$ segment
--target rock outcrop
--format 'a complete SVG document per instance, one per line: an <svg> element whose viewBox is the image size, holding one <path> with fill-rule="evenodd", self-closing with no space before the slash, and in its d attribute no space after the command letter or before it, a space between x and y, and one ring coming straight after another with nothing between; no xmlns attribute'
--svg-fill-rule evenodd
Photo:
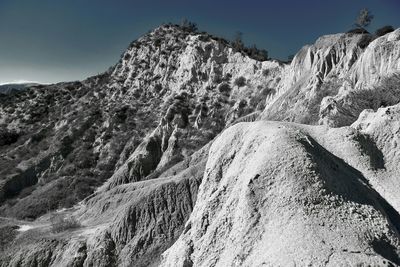
<svg viewBox="0 0 400 267"><path fill-rule="evenodd" d="M388 266L392 264L400 264L399 252L399 214L370 186L366 177L358 170L333 154L316 141L313 136L317 134L319 139L335 139L339 137L347 141L348 148L355 147L349 143L355 141L345 137L349 129L335 132L318 128L312 129L301 125L266 122L256 122L239 124L228 129L213 143L195 207L186 225L185 231L176 243L164 253L164 259L160 266L295 266L299 265L328 266L348 265L352 266L365 265ZM359 157L363 157L360 150Z"/></svg>
<svg viewBox="0 0 400 267"><path fill-rule="evenodd" d="M397 193L400 189L399 178L400 168L399 164L400 160L399 148L398 147L400 140L400 104L384 108L380 108L375 112L372 110L364 110L360 115L357 121L352 124L352 127L356 129L366 137L361 146L365 153L370 155L372 164L376 166L375 171L379 174L377 179L371 179L371 182L384 197L395 207L397 211L400 211L400 201Z"/></svg>

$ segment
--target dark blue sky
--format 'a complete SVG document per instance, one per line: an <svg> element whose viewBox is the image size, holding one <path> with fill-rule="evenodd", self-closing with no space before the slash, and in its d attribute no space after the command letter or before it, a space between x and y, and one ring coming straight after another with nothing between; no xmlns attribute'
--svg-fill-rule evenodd
<svg viewBox="0 0 400 267"><path fill-rule="evenodd" d="M288 55L296 53L304 44L313 43L320 35L350 30L360 8L368 7L376 16L370 28L372 31L381 26L389 24L400 28L400 0L274 0L219 1L215 0L151 0L143 1L107 0L0 0L0 83L19 80L30 80L42 82L52 82L81 79L102 72L118 61L120 55L131 41L164 22L173 22L178 23L185 17L198 23L199 29L228 38L232 37L237 30L244 33L244 39L247 44L255 43L258 47L267 49L271 57L285 59Z"/></svg>

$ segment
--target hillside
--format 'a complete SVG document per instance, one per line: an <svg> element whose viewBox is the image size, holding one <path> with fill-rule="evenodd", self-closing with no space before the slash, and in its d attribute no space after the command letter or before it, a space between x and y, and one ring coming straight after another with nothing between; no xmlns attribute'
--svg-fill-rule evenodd
<svg viewBox="0 0 400 267"><path fill-rule="evenodd" d="M163 26L132 43L122 56L120 62L104 74L80 82L56 84L28 90L3 98L1 108L0 131L5 143L0 149L3 156L0 161L0 201L5 202L0 209L0 214L22 218L34 218L54 209L71 206L89 195L96 188L111 177L110 183L116 185L130 181L139 181L154 171L160 172L191 154L209 141L226 126L242 116L263 109L265 102L258 96L271 93L263 87L275 84L274 75L264 76L262 70L279 68L279 64L272 62L261 63L234 52L224 43L205 35L194 35L175 26ZM134 166L126 179L114 172L121 166L125 169L128 163ZM239 77L246 77L247 85L240 87L233 82ZM136 150L136 155L143 155L142 150L152 150L145 158L135 158L132 154Z"/></svg>
<svg viewBox="0 0 400 267"><path fill-rule="evenodd" d="M193 32L182 26L163 25L131 43L117 64L104 73L81 81L38 86L0 97L0 237L0 266L283 266L310 265L319 266L358 265L389 266L400 265L400 208L398 175L400 106L400 29L380 37L364 34L339 34L324 36L299 51L289 65L274 61L258 61L235 49L225 40L203 33ZM60 222L70 223L55 229Z"/></svg>

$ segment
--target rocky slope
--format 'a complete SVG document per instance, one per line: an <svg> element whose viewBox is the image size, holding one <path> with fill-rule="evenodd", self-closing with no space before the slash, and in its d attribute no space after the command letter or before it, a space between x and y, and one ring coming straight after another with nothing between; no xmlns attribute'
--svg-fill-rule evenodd
<svg viewBox="0 0 400 267"><path fill-rule="evenodd" d="M103 74L79 82L40 86L0 98L0 217L0 266L235 266L358 265L387 266L400 265L398 178L400 105L400 77L400 29L377 38L368 34L339 34L320 37L314 45L304 47L288 66L273 60L260 62L233 48L225 40L174 25L163 25L132 43L116 65ZM267 122L263 120L278 120L291 122Z"/></svg>
<svg viewBox="0 0 400 267"><path fill-rule="evenodd" d="M306 265L317 266L361 266L365 264L376 266L390 266L390 264L400 264L399 214L384 198L377 193L369 183L370 175L369 156L364 154L360 147L358 132L349 126L339 130L322 127L313 127L294 124L271 122L241 123L226 130L212 145L203 180L199 190L197 203L186 225L186 230L175 244L165 252L161 266L300 266ZM343 151L338 158L338 152L326 149L340 140ZM358 162L352 166L348 163L354 160L356 155ZM390 158L389 165L396 164L395 158Z"/></svg>
<svg viewBox="0 0 400 267"><path fill-rule="evenodd" d="M120 62L106 73L80 82L59 84L32 89L2 98L0 109L0 154L0 200L3 204L0 210L0 214L22 218L33 218L60 207L69 207L86 197L96 188L112 176L109 182L112 186L143 179L154 171L159 173L183 159L207 143L227 125L245 115L262 110L265 104L265 97L272 93L268 86L273 87L276 83L274 74L264 76L263 71L279 69L280 65L275 62L258 62L232 50L227 43L205 34L195 34L172 25L166 25L133 42L121 58ZM235 85L235 79L242 78L244 84Z"/></svg>
<svg viewBox="0 0 400 267"><path fill-rule="evenodd" d="M277 87L277 94L264 111L262 119L284 120L309 124L325 124L336 127L349 125L357 119L361 111L365 109L376 109L382 106L389 106L399 102L400 96L397 87L399 82L400 58L400 29L377 38L368 34L353 34L349 33L324 36L318 39L315 44L302 48L290 65L284 68L281 81Z"/></svg>

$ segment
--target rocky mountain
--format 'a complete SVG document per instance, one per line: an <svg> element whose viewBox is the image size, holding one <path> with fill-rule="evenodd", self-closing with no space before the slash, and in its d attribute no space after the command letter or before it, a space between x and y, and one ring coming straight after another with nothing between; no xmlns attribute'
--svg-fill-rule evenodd
<svg viewBox="0 0 400 267"><path fill-rule="evenodd" d="M290 64L253 59L244 51L239 51L223 39L168 23L131 43L117 64L104 73L81 81L35 87L0 98L0 233L0 266L285 266L308 265L319 266L358 265L389 266L400 265L400 208L398 175L400 106L400 29L381 36L350 33L324 36L299 51Z"/></svg>

